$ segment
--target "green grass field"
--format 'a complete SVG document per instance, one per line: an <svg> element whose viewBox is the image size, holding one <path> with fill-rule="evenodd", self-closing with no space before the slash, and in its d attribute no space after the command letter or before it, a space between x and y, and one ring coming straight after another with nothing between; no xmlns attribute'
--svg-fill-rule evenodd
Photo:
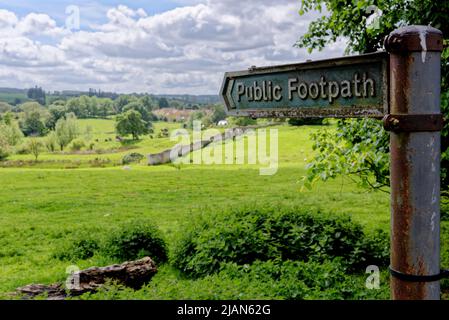
<svg viewBox="0 0 449 320"><path fill-rule="evenodd" d="M324 127L312 126L293 127L286 125L280 125L272 128L279 131L279 167L276 175L264 176L259 174L259 168L267 166L262 164L226 165L186 164L178 165L146 166L144 159L141 163L130 165L131 169L125 170L119 160L131 150L100 154L41 154L37 164L32 164L32 155L13 155L10 161L29 160L20 168L0 168L0 298L11 298L8 294L20 286L32 283L48 284L65 280L66 269L71 263L54 258L54 252L71 243L81 231L100 236L107 235L117 225L135 218L148 218L161 229L170 249L174 246L185 224L189 223L193 215L244 206L261 207L272 205L316 208L334 215L347 215L370 231L379 228L389 232L389 195L382 192L368 192L342 177L335 180L316 184L312 190L302 188L301 179L305 172L306 160L313 156L309 134ZM130 290L112 293L102 293L89 298L152 299L202 299L206 298L237 299L267 298L259 295L257 290L247 287L238 289L234 283L210 278L196 280L186 279L166 263L160 267L158 275L151 281L151 287L138 291ZM115 141L114 124L112 120L90 120L80 120L81 132L89 125L93 128L91 135L104 150L120 149L120 143ZM144 137L134 145L132 151L144 154L165 150L176 143L168 138L154 138ZM101 168L78 165L71 170L65 169L67 164L52 161L65 160L69 163L86 163L96 157L110 158L114 165ZM73 261L80 268L104 265L116 262L102 257L95 256L85 260ZM162 128L177 129L181 125L174 123L155 123L155 132ZM443 235L443 262L449 261L448 239ZM388 282L383 269L382 292L388 292ZM448 227L444 221L443 231ZM210 147L203 150L210 152Z"/></svg>
<svg viewBox="0 0 449 320"><path fill-rule="evenodd" d="M65 170L58 168L46 168L45 161L52 158L64 158L83 161L96 155L61 155L43 154L40 158L43 167L0 168L0 279L0 291L3 296L17 287L32 283L51 283L65 280L68 263L54 258L53 253L63 245L69 243L75 234L81 230L94 234L107 234L115 225L133 218L148 218L161 228L170 248L174 244L184 223L188 223L192 215L229 207L274 205L314 207L336 215L349 215L369 229L381 228L388 231L389 219L389 200L387 194L379 192L368 192L343 179L317 184L312 191L301 190L301 178L305 172L305 160L312 155L309 134L320 127L300 127L278 126L279 134L279 170L274 176L259 176L259 165L184 165L177 167L168 165L149 167L144 164L131 165L131 170L123 170L122 166ZM166 288L167 282L174 286L169 293L152 292L156 298L183 298L200 297L185 288L199 286L201 282L179 279L176 271L167 265L162 267L158 276L154 280L154 285ZM81 120L82 126L95 126L93 133L98 140L114 136L113 122L108 120ZM174 144L167 138L153 140L146 138L136 145L136 151L144 153L162 150ZM80 268L109 263L94 258L75 262ZM102 155L117 160L125 153L121 152ZM15 160L32 157L27 155L11 157ZM232 298L232 290L219 296ZM177 128L180 124L170 124L170 129ZM168 126L164 122L155 127ZM128 293L127 298L133 298L133 293ZM136 293L135 297L143 298Z"/></svg>
<svg viewBox="0 0 449 320"><path fill-rule="evenodd" d="M171 147L176 143L167 138L156 138L156 134L163 128L171 130L181 128L181 124L177 123L158 122L154 123L155 138L152 139L148 136L143 136L138 142L129 141L124 145L116 141L115 124L114 120L100 119L79 119L79 124L80 138L94 143L96 152L87 152L84 150L80 152L74 152L67 148L62 152L51 153L44 151L39 155L38 162L30 165L41 168L64 168L64 165L50 162L52 161L68 161L67 166L72 167L86 166L86 163L95 159L107 160L114 165L120 164L121 160L126 153L133 152L137 152L143 154L159 152ZM30 161L34 160L34 156L30 154L15 154L9 158L15 167L15 162L22 161ZM92 128L89 134L87 130L87 127ZM40 139L44 141L45 137Z"/></svg>

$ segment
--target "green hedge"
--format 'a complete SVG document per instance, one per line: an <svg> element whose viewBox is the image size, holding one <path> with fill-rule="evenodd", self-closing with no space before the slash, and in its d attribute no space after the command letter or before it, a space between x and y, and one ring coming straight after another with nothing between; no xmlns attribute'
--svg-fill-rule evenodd
<svg viewBox="0 0 449 320"><path fill-rule="evenodd" d="M345 217L338 217L314 211L296 208L292 209L265 208L263 209L241 209L220 213L201 216L191 222L185 229L180 240L175 247L172 257L173 265L190 276L199 277L218 272L224 263L235 263L239 265L250 264L257 260L264 261L274 260L323 261L341 257L349 271L359 271L371 264L383 266L388 264L389 253L388 236L383 232L379 231L369 235L364 233L362 226Z"/></svg>

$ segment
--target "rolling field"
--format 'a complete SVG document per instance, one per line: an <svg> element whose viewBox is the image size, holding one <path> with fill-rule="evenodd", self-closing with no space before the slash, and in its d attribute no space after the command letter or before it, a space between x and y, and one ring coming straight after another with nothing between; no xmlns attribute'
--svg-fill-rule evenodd
<svg viewBox="0 0 449 320"><path fill-rule="evenodd" d="M156 138L152 139L147 135L137 142L129 141L124 145L116 141L115 124L114 120L100 119L79 119L79 125L80 137L87 141L94 143L96 152L88 152L84 151L78 152L74 152L67 148L62 152L51 153L43 151L39 158L40 162L33 164L28 164L34 167L45 168L57 168L58 164L50 161L70 161L80 166L85 166L87 162L97 159L110 161L110 165L115 165L120 164L122 157L126 154L132 152L136 152L144 154L158 152L169 148L176 143L167 138ZM181 123L154 122L154 137L162 128L166 128L170 130L181 128ZM32 154L15 154L8 159L13 162L22 161L31 161L35 159ZM87 127L91 128L90 132L87 131ZM40 138L42 142L46 138ZM63 164L58 167L64 168Z"/></svg>
<svg viewBox="0 0 449 320"><path fill-rule="evenodd" d="M0 291L3 295L29 283L51 283L65 280L68 263L52 257L56 249L70 242L77 233L84 231L93 234L107 234L115 225L133 218L148 218L161 228L170 248L174 244L183 225L189 221L192 215L246 205L255 206L273 205L313 207L337 215L349 215L369 229L381 228L388 231L389 219L389 200L387 194L380 192L368 192L343 179L318 184L310 191L302 191L300 179L305 173L305 160L312 155L309 134L319 127L300 127L278 126L279 134L279 170L274 176L259 176L259 165L183 165L179 167L169 165L150 167L143 164L131 165L131 170L123 170L122 166L103 168L88 168L71 170L38 168L1 168L0 174ZM182 288L194 285L191 280L180 280L169 265L161 267L160 274L154 280L156 287L159 281L165 282L171 279L178 283L178 291L164 294L162 298L187 298ZM159 151L175 143L165 139L143 140L135 150L142 152ZM85 120L85 126L93 121L99 125L94 132L95 136L101 139L113 134L112 121ZM110 263L95 257L75 262L80 268ZM57 155L55 157L81 158L93 155ZM119 160L122 153L103 155ZM47 153L43 158L55 156ZM158 140L159 144L149 145Z"/></svg>

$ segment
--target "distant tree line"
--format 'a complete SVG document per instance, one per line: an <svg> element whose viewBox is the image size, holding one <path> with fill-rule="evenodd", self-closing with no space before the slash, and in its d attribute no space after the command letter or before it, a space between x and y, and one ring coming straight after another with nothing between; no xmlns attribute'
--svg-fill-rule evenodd
<svg viewBox="0 0 449 320"><path fill-rule="evenodd" d="M90 89L89 94L71 97L59 96L48 94L40 87L36 86L27 90L28 101L14 106L0 100L0 161L5 159L9 154L24 152L33 154L36 160L42 150L46 149L50 152L63 151L69 146L71 150L80 150L86 142L91 146L92 142L79 138L78 119L96 118L115 119L116 123L115 128L121 142L129 135L135 141L144 135L153 133L153 122L158 120L167 121L164 111L155 115L155 110L162 109L194 110L187 119L181 119L173 118L172 121L182 121L184 127L192 127L193 120L201 120L203 128L215 125L219 121L227 117L223 105L207 105L186 103L180 100L144 94L122 94L112 99L99 90ZM29 138L22 143L24 136ZM167 136L168 132L164 132L163 138ZM175 111L169 110L169 114Z"/></svg>
<svg viewBox="0 0 449 320"><path fill-rule="evenodd" d="M44 90L40 87L34 86L36 87L28 89L27 93L27 97L38 102L42 105L45 105L46 101L46 95Z"/></svg>

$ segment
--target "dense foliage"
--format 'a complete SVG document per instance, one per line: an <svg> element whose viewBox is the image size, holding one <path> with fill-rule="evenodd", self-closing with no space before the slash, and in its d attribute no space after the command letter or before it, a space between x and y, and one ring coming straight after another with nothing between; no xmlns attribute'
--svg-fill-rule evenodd
<svg viewBox="0 0 449 320"><path fill-rule="evenodd" d="M67 244L59 248L53 255L56 258L61 260L74 261L86 259L93 257L95 253L100 250L100 241L94 238L90 235L84 233L78 236Z"/></svg>
<svg viewBox="0 0 449 320"><path fill-rule="evenodd" d="M133 139L135 140L139 139L139 136L145 134L149 133L149 128L151 127L151 123L146 121L142 119L142 115L137 111L133 109L131 109L121 114L116 117L116 131L121 135L132 135Z"/></svg>
<svg viewBox="0 0 449 320"><path fill-rule="evenodd" d="M449 116L449 50L447 44L449 32L447 21L449 14L449 2L442 2L427 0L412 0L408 1L394 0L363 0L357 1L335 0L302 0L300 14L317 9L321 11L325 9L329 13L310 23L308 32L301 37L297 43L299 47L306 48L311 52L315 49L319 50L343 37L348 40L347 52L362 53L375 52L383 47L383 39L393 30L402 25L430 25L440 29L445 37L442 58L442 87L441 106L443 114ZM358 175L362 173L362 183L377 188L382 185L388 183L388 163L384 161L384 153L389 151L381 142L387 140L387 135L375 120L362 120L362 125L356 120L346 121L344 126L340 125L334 134L330 133L315 136L315 143L321 154L311 163L308 181L312 180L316 177L327 178L342 174L354 173ZM442 187L447 189L449 184L449 121L446 121L445 127L442 133L442 160L441 165ZM364 145L352 142L342 130L350 125L350 131L364 130L359 136L371 137L374 142L369 142ZM354 157L359 151L361 159L357 161L355 170L341 167L352 165ZM368 183L367 177L370 173L374 175L374 182ZM350 161L337 155L346 154L350 157ZM343 144L345 150L340 150Z"/></svg>
<svg viewBox="0 0 449 320"><path fill-rule="evenodd" d="M307 166L307 174L304 178L304 184L307 188L311 188L312 184L319 179L325 180L339 176L346 177L352 179L364 187L383 190L389 186L389 137L384 131L380 122L367 119L357 121L351 120L338 120L336 131L325 129L316 132L311 135L313 142L313 150L318 151L314 158ZM358 179L354 179L355 175Z"/></svg>
<svg viewBox="0 0 449 320"><path fill-rule="evenodd" d="M112 232L106 239L103 246L104 253L108 256L121 261L138 259L147 256L151 257L156 263L161 263L167 261L167 246L161 235L160 231L153 224L143 220L135 220L124 224Z"/></svg>
<svg viewBox="0 0 449 320"><path fill-rule="evenodd" d="M73 140L79 135L79 130L76 117L73 113L65 114L65 117L61 118L56 122L55 131L54 131L56 139L61 151Z"/></svg>
<svg viewBox="0 0 449 320"><path fill-rule="evenodd" d="M122 159L122 163L124 164L137 163L141 161L144 157L145 156L139 153L134 152L132 153L126 154Z"/></svg>
<svg viewBox="0 0 449 320"><path fill-rule="evenodd" d="M366 290L365 283L365 276L354 276L347 273L345 267L337 261L312 262L288 261L258 261L250 265L238 265L234 263L224 264L222 270L218 273L194 280L178 277L168 266L163 266L151 282L138 291L118 285L110 285L103 288L96 294L85 294L80 299L99 299L103 300L120 299L169 299L173 300L177 299L212 300L220 299L231 300L241 299L245 300L256 299L333 299L389 299L388 286L381 286L379 290Z"/></svg>
<svg viewBox="0 0 449 320"><path fill-rule="evenodd" d="M362 227L345 217L335 217L311 210L295 209L272 208L263 210L253 209L241 209L228 212L200 217L187 226L173 254L173 264L188 275L196 277L203 276L217 272L221 269L224 263L235 263L239 265L250 264L258 260L263 261L276 260L323 261L340 257L348 268L352 270L360 270L370 264L384 265L389 261L388 238L385 234L379 233L368 235L363 232Z"/></svg>
<svg viewBox="0 0 449 320"><path fill-rule="evenodd" d="M127 260L135 260L143 257L148 256L158 263L164 263L167 259L167 247L157 227L145 220L133 220L128 222L121 224L112 230L105 236L99 236L90 234L83 232L77 234L68 242L63 245L56 250L53 256L61 260L65 260L76 261L90 258L97 254L100 256L112 259L117 262L123 262Z"/></svg>

